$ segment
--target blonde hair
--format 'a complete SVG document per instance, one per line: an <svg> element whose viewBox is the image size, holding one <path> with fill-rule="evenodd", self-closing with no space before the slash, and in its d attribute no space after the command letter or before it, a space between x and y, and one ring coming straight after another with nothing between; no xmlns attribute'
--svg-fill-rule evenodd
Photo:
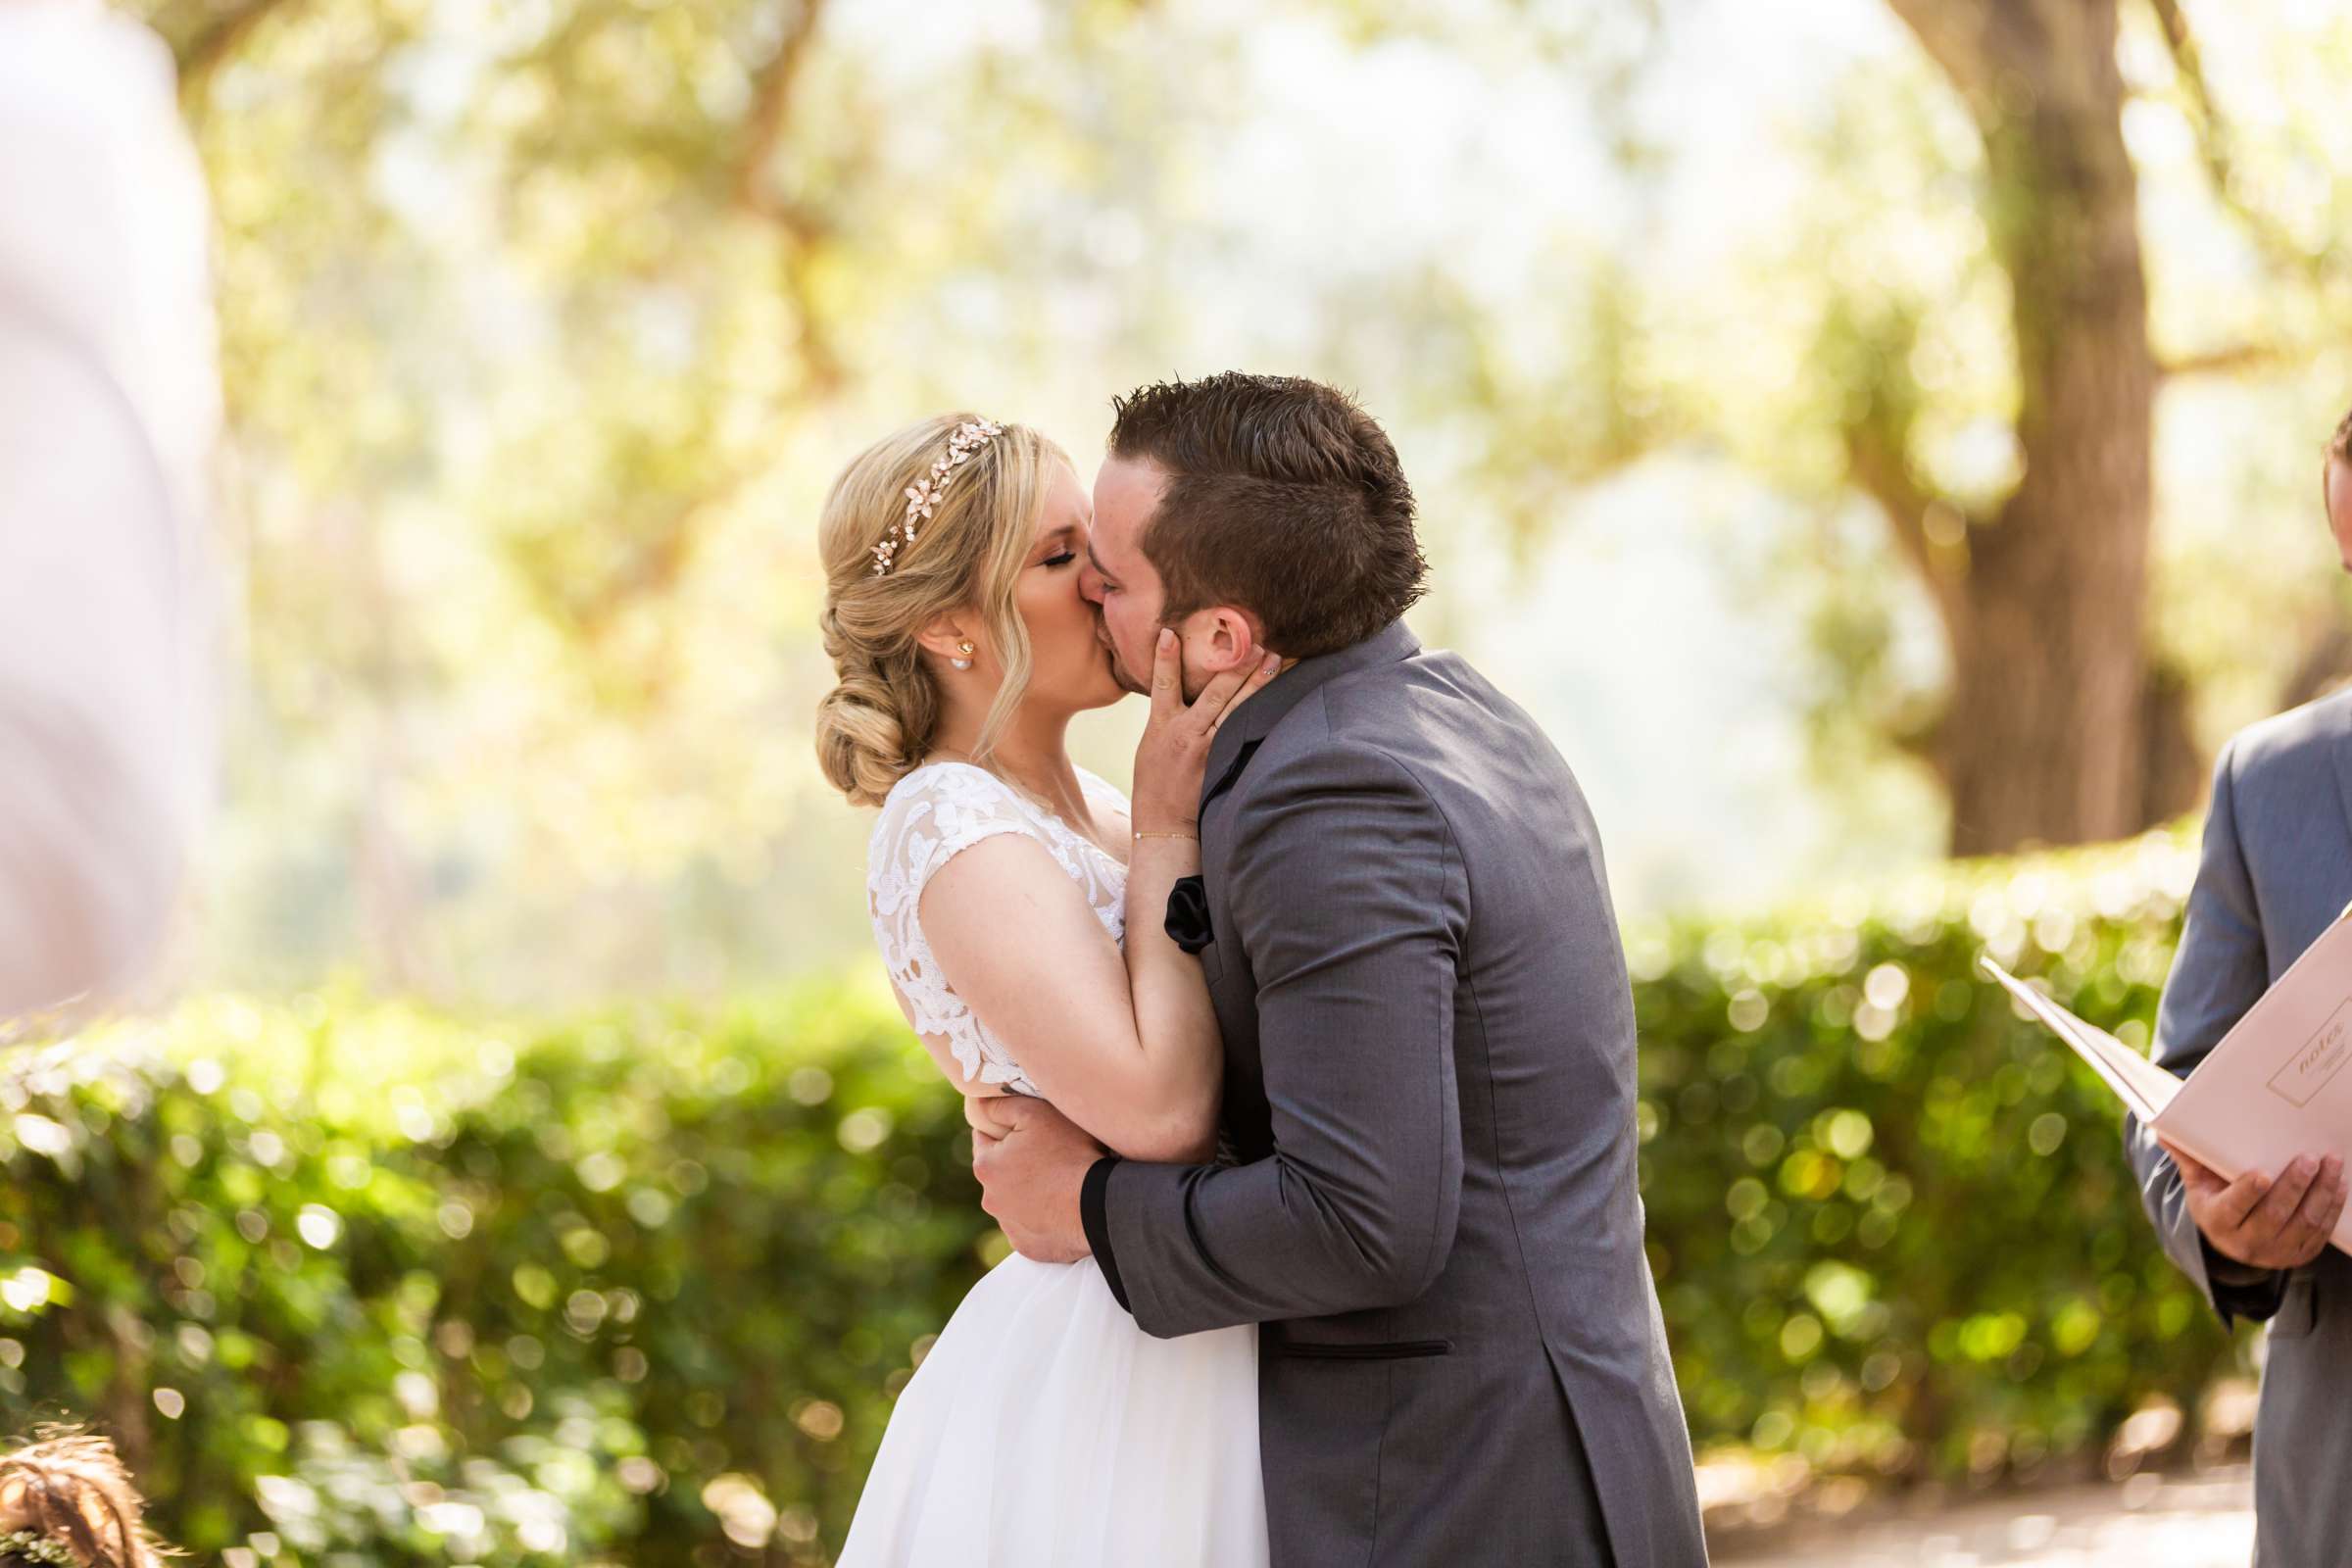
<svg viewBox="0 0 2352 1568"><path fill-rule="evenodd" d="M818 625L839 684L818 703L815 746L825 777L855 805L878 806L897 782L921 762L933 743L943 705L936 677L922 660L918 637L940 615L974 611L985 626L1004 674L974 749L983 761L1026 692L1032 669L1030 645L1013 598L1054 464L1070 461L1058 446L1030 427L1008 423L956 470L933 515L921 522L916 543L900 548L886 574L875 574L875 547L906 511L906 489L927 476L957 426L979 416L952 412L901 429L860 453L835 481L821 512L818 543L828 584Z"/></svg>
<svg viewBox="0 0 2352 1568"><path fill-rule="evenodd" d="M128 1473L107 1439L51 1428L40 1433L37 1441L0 1457L0 1539L23 1532L65 1545L87 1568L161 1568L163 1551L142 1524L143 1505Z"/></svg>

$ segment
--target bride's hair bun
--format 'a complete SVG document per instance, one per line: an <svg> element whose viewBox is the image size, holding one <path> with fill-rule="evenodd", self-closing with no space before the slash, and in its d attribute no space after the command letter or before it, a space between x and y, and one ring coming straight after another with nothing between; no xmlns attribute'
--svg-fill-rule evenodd
<svg viewBox="0 0 2352 1568"><path fill-rule="evenodd" d="M919 761L921 745L936 724L938 690L913 658L893 661L896 670L873 656L867 644L842 630L836 610L828 605L819 621L826 651L835 663L839 683L819 701L816 733L819 761L827 780L857 805L879 805L895 784Z"/></svg>
<svg viewBox="0 0 2352 1568"><path fill-rule="evenodd" d="M828 781L856 805L876 806L932 749L942 710L941 671L918 639L940 617L965 611L980 619L1003 676L982 731L983 755L1017 706L1029 680L1030 649L1013 598L1054 462L1068 463L1058 447L1027 426L1005 425L958 466L912 542L898 545L887 573L876 573L876 549L906 516L906 491L929 476L957 429L979 416L956 412L903 428L859 454L836 480L822 510L818 539L828 586L818 627L839 683L819 701L815 736L819 763Z"/></svg>

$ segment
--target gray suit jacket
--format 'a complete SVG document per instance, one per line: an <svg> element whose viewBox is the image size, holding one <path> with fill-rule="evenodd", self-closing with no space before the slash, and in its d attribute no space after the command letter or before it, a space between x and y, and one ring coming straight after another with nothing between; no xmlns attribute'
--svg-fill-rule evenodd
<svg viewBox="0 0 2352 1568"><path fill-rule="evenodd" d="M2245 730L2226 748L2217 765L2201 861L2158 1020L2154 1059L2184 1076L2352 901L2352 692L2277 716ZM2269 1320L2268 1343L2254 1443L2258 1562L2283 1568L2352 1562L2352 1505L2343 1483L2352 1473L2352 1258L2331 1247L2307 1266L2286 1272L2250 1269L2213 1251L2188 1215L2179 1169L2145 1130L2127 1116L2124 1135L2146 1207L2170 1255L2224 1316Z"/></svg>
<svg viewBox="0 0 2352 1568"><path fill-rule="evenodd" d="M1636 1047L1630 990L1593 822L1570 771L1531 719L1455 655L1425 652L1400 622L1360 645L1294 666L1237 711L1214 743L1201 817L1208 945L1202 953L1227 1052L1225 1130L1244 1164L1189 1167L1107 1161L1089 1176L1087 1207L1098 1258L1143 1328L1157 1337L1260 1322L1261 1451L1275 1565L1622 1564L1626 1568L1686 1568L1705 1562L1689 1443L1644 1250L1635 1156Z"/></svg>

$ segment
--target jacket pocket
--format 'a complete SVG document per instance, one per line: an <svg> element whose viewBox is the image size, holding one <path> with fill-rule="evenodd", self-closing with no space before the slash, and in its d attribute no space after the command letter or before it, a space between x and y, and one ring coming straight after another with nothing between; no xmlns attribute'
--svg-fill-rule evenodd
<svg viewBox="0 0 2352 1568"><path fill-rule="evenodd" d="M1396 1360L1443 1356L1450 1352L1450 1342L1445 1339L1361 1344L1282 1342L1274 1352L1287 1358L1345 1360Z"/></svg>

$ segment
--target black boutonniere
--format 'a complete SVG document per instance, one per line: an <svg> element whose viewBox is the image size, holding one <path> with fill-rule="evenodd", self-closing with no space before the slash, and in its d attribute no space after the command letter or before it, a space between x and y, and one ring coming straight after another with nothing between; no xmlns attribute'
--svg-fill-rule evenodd
<svg viewBox="0 0 2352 1568"><path fill-rule="evenodd" d="M1200 875L1192 875L1178 879L1169 896L1164 926L1167 934L1185 953L1197 955L1213 942L1205 884Z"/></svg>

